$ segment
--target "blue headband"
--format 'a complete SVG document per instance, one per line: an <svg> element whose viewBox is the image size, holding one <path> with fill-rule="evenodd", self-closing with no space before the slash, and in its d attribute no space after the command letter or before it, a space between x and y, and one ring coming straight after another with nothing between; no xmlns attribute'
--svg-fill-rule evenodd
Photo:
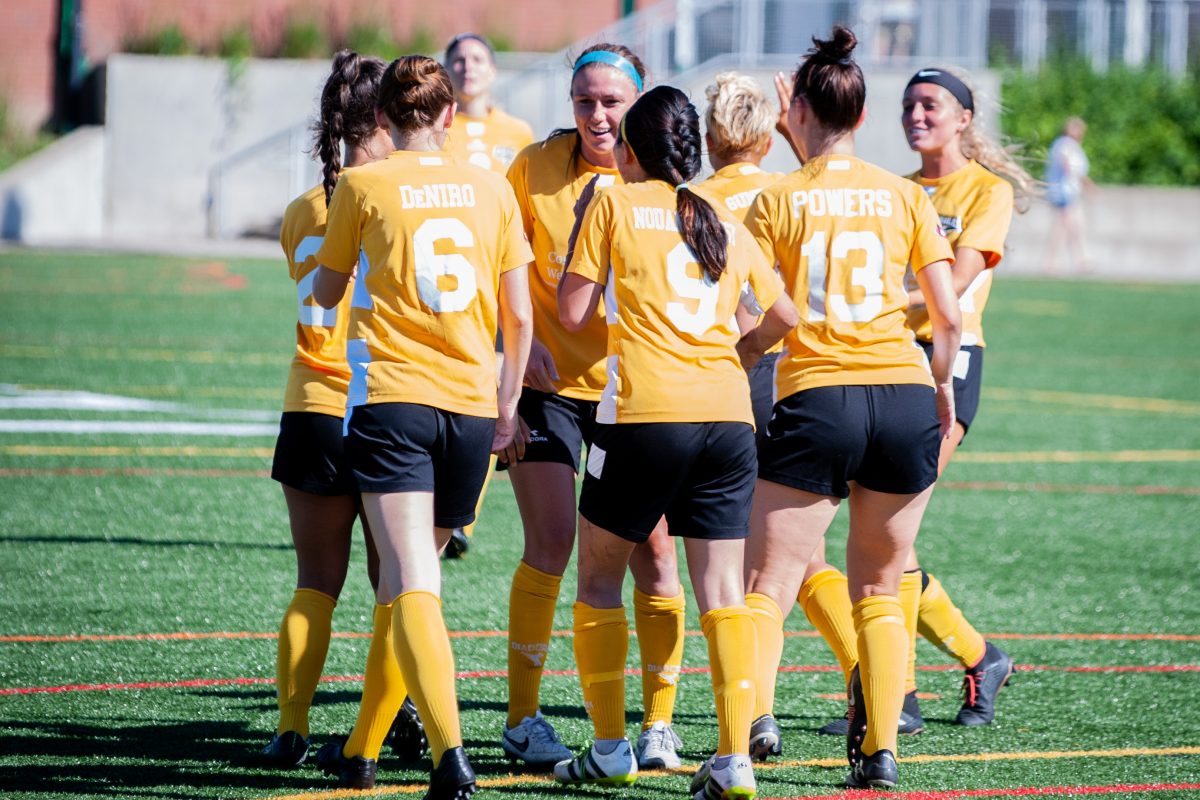
<svg viewBox="0 0 1200 800"><path fill-rule="evenodd" d="M629 77L639 94L643 89L643 81L637 70L632 63L617 53L605 50L595 50L580 57L575 63L572 74L578 73L583 67L593 63L603 63L617 68Z"/></svg>

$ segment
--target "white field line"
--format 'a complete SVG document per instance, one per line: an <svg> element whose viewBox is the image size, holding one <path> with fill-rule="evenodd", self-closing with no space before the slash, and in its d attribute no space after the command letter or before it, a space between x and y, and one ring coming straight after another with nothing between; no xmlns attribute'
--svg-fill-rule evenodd
<svg viewBox="0 0 1200 800"><path fill-rule="evenodd" d="M0 434L151 434L197 436L259 437L277 436L279 429L278 424L218 422L181 422L78 420L0 420Z"/></svg>

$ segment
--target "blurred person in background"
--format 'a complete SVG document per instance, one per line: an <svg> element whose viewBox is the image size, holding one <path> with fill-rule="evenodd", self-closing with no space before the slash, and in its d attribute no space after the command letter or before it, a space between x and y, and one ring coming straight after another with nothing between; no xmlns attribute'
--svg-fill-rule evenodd
<svg viewBox="0 0 1200 800"><path fill-rule="evenodd" d="M540 709L539 696L562 577L574 548L576 533L576 483L582 447L591 445L598 405L606 385L607 328L603 312L597 310L585 325L570 331L561 325L556 291L569 259L572 239L592 196L621 181L614 152L621 117L644 89L645 69L638 57L623 45L604 43L587 48L573 64L570 95L576 124L522 150L508 171L536 259L529 285L534 309L534 338L520 403L520 417L531 433L523 459L509 470L523 525L525 547L513 577L509 606L508 713L500 744L511 759L546 768L572 756ZM675 545L666 533L665 521L631 556L636 627L643 672L644 727L638 743L638 763L643 768L678 768L680 742L671 724L682 660L684 637L684 594L678 578Z"/></svg>
<svg viewBox="0 0 1200 800"><path fill-rule="evenodd" d="M485 37L468 31L452 38L445 48L443 63L451 77L458 109L447 139L446 149L460 159L489 170L505 173L518 152L534 141L532 130L528 124L496 107L489 92L496 78L496 66L493 48ZM444 553L446 558L459 558L467 552L496 463L494 456L476 510L476 522L453 531Z"/></svg>
<svg viewBox="0 0 1200 800"><path fill-rule="evenodd" d="M442 611L439 554L453 528L471 523L492 452L515 461L523 444L515 438L517 402L532 330L527 282L530 253L512 189L503 177L441 153L455 113L453 87L444 67L425 56L407 56L390 63L380 81L376 118L387 126L394 150L384 159L343 173L330 202L326 237L318 252L314 299L327 309L340 303L356 270L347 353L351 371L346 428L346 451L379 552L379 603L392 606L392 642L399 669L424 723L432 758L429 800L466 800L475 790L475 775L464 749L456 694L454 658ZM496 388L494 348L499 326L506 342L500 386Z"/></svg>
<svg viewBox="0 0 1200 800"><path fill-rule="evenodd" d="M1089 271L1085 247L1085 219L1082 201L1084 190L1093 185L1089 177L1089 160L1081 144L1087 129L1086 123L1079 117L1071 117L1066 122L1062 133L1051 145L1045 166L1046 196L1054 209L1053 225L1050 235L1044 270L1049 273L1057 272L1059 253L1065 245L1072 271Z"/></svg>

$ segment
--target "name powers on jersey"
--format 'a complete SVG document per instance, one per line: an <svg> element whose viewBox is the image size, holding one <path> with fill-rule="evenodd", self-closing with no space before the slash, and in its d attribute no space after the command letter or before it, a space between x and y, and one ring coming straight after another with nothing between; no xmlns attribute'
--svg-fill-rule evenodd
<svg viewBox="0 0 1200 800"><path fill-rule="evenodd" d="M893 212L891 191L883 189L831 188L833 189L819 189L799 190L792 192L791 199L792 217L800 217L803 209L813 216L836 216L849 218L870 216L875 217L891 217Z"/></svg>

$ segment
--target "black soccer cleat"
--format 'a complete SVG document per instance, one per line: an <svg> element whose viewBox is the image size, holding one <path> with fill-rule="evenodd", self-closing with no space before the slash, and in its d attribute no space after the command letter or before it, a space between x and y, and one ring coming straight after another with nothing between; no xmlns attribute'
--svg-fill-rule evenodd
<svg viewBox="0 0 1200 800"><path fill-rule="evenodd" d="M861 681L859 667L855 666L852 672L848 693L847 729L846 738L847 758L852 770L857 762L862 758L861 747L866 734L868 725L866 704Z"/></svg>
<svg viewBox="0 0 1200 800"><path fill-rule="evenodd" d="M423 724L410 696L405 698L385 739L395 756L404 763L411 763L421 760L428 748L428 743Z"/></svg>
<svg viewBox="0 0 1200 800"><path fill-rule="evenodd" d="M1007 684L1014 668L1014 661L1006 652L987 641L984 655L976 665L966 670L962 687L964 698L963 704L955 719L956 724L968 726L979 726L991 723L994 719L996 698L1003 686Z"/></svg>
<svg viewBox="0 0 1200 800"><path fill-rule="evenodd" d="M869 756L861 757L858 761L851 764L851 768L845 780L845 786L849 788L872 789L892 789L896 787L898 780L898 766L894 755L890 750L882 749Z"/></svg>
<svg viewBox="0 0 1200 800"><path fill-rule="evenodd" d="M269 743L259 752L258 759L262 764L279 768L294 768L299 766L305 761L309 748L309 743L305 738L295 731L287 731L281 734L274 735Z"/></svg>
<svg viewBox="0 0 1200 800"><path fill-rule="evenodd" d="M470 539L466 534L462 528L454 528L446 545L443 552L443 558L448 559L459 559L464 557L470 548Z"/></svg>
<svg viewBox="0 0 1200 800"><path fill-rule="evenodd" d="M423 800L468 800L476 791L476 776L461 745L445 751L439 763L431 774L430 788Z"/></svg>
<svg viewBox="0 0 1200 800"><path fill-rule="evenodd" d="M902 710L898 725L898 733L904 735L914 735L922 733L924 729L924 722L915 691L906 693ZM823 735L838 736L846 736L849 728L848 713L847 715L832 720L819 728L817 732Z"/></svg>
<svg viewBox="0 0 1200 800"><path fill-rule="evenodd" d="M750 731L749 753L752 758L759 761L766 761L770 756L782 756L781 731L774 717L770 714L764 714L753 721Z"/></svg>
<svg viewBox="0 0 1200 800"><path fill-rule="evenodd" d="M347 757L343 754L344 741L338 740L324 745L318 750L315 759L317 765L325 774L336 776L340 787L360 790L373 788L375 784L377 761L359 756Z"/></svg>

